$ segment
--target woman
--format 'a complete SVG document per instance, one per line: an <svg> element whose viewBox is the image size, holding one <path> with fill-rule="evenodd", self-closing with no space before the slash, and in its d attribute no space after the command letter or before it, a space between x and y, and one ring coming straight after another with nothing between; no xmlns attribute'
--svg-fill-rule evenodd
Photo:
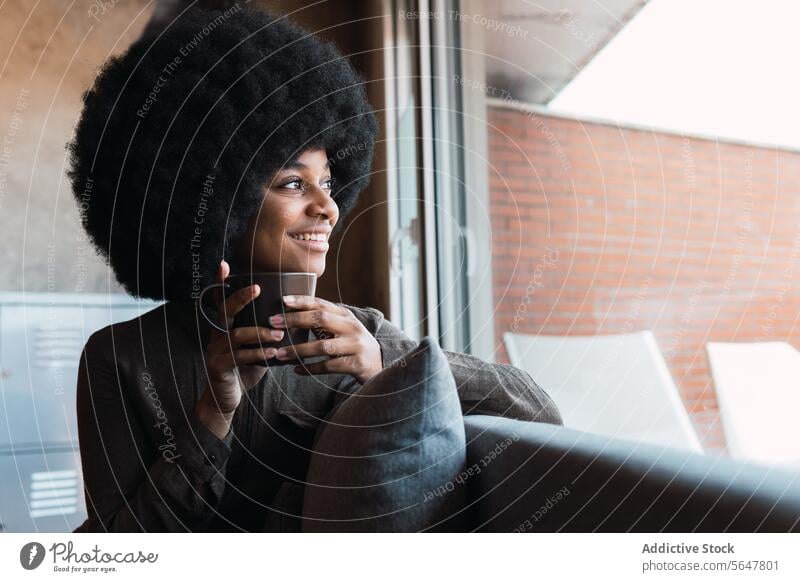
<svg viewBox="0 0 800 582"><path fill-rule="evenodd" d="M138 41L123 55L109 60L84 98L85 106L72 143L70 177L86 231L125 289L135 296L168 300L165 304L133 320L108 326L91 335L81 356L77 401L80 443L88 518L76 531L239 531L298 530L303 481L315 430L336 403L417 345L374 308L299 297L282 325L312 329L313 340L291 348L288 358L302 357L306 365L266 368L252 363L277 355L268 342L279 340L284 332L255 327L219 332L200 315L195 302L199 289L237 272L284 271L324 272L328 237L339 232L361 189L367 184L377 126L358 75L332 46L265 12L233 8L225 12L197 11L182 16L156 39ZM465 414L489 414L561 424L560 414L548 396L520 369L446 351ZM261 292L255 285L234 293L211 312L220 326L231 329L233 316ZM306 233L316 233L322 244L305 243ZM267 348L242 349L258 340Z"/></svg>

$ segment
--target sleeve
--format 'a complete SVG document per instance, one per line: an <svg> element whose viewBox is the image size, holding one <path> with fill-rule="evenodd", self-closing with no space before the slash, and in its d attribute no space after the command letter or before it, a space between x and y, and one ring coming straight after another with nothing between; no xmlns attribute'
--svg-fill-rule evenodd
<svg viewBox="0 0 800 582"><path fill-rule="evenodd" d="M563 419L555 403L527 372L511 365L487 362L475 356L442 350L448 360L455 380L464 414L483 414L559 425L563 425ZM374 318L374 334L381 347L383 368L387 367L417 346L417 342L408 337L403 331L386 319L380 310L371 307L365 308Z"/></svg>
<svg viewBox="0 0 800 582"><path fill-rule="evenodd" d="M174 419L174 441L169 445L161 445L156 449L144 430L126 394L109 349L110 342L101 342L94 333L82 351L78 373L76 402L78 419L78 431L86 504L88 517L74 532L169 532L204 531L213 517L224 487L226 463L231 453L232 431L221 440L189 410L185 419Z"/></svg>

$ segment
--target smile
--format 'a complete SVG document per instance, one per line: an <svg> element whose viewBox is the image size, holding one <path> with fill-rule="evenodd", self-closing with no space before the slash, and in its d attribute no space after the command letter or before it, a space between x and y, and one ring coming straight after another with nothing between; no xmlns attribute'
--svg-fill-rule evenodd
<svg viewBox="0 0 800 582"><path fill-rule="evenodd" d="M318 234L312 235L315 238L310 238L306 239L305 236L309 236L308 234L304 235L295 235L287 234L288 238L289 238L299 245L304 247L309 250L317 252L327 252L329 248L329 243L326 241L327 237L323 232Z"/></svg>
<svg viewBox="0 0 800 582"><path fill-rule="evenodd" d="M290 237L300 240L307 240L326 241L328 236L324 233L300 233L298 234L289 234Z"/></svg>

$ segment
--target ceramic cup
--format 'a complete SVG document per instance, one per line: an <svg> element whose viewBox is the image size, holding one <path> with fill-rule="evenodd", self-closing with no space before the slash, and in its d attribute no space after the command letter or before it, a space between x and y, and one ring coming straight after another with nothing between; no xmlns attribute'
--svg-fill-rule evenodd
<svg viewBox="0 0 800 582"><path fill-rule="evenodd" d="M220 326L218 320L205 312L212 308L216 316L216 306L211 307L203 301L204 295L210 290L217 287L223 287L226 298L239 289L256 284L260 286L261 292L234 316L233 327L246 327L257 326L270 328L269 319L270 315L293 312L299 310L287 306L281 298L285 295L315 295L317 275L313 273L295 272L264 272L260 273L237 274L228 276L223 283L214 283L204 288L197 299L201 313L212 326L226 334L231 331ZM309 342L310 330L299 328L280 328L286 333L280 341L267 341L257 344L243 344L242 348L255 348L280 347ZM282 360L271 358L257 364L269 367L302 364L300 359Z"/></svg>

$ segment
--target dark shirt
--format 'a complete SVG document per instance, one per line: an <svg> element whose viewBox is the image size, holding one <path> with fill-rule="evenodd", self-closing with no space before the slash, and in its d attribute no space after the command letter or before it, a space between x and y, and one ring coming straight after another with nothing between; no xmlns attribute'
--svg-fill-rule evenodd
<svg viewBox="0 0 800 582"><path fill-rule="evenodd" d="M348 374L296 375L291 364L268 368L263 379L245 394L226 437L221 440L195 417L193 407L206 388L205 349L211 328L192 303L171 301L133 320L108 326L90 335L81 356L77 388L78 429L88 518L74 531L297 531L303 483L315 431L331 409L361 385ZM444 350L453 373L464 414L483 414L557 424L564 424L555 404L527 373L511 365L490 363L473 356ZM342 304L353 312L380 344L384 368L390 366L418 344L376 310ZM323 355L307 360L307 364L326 359Z"/></svg>

